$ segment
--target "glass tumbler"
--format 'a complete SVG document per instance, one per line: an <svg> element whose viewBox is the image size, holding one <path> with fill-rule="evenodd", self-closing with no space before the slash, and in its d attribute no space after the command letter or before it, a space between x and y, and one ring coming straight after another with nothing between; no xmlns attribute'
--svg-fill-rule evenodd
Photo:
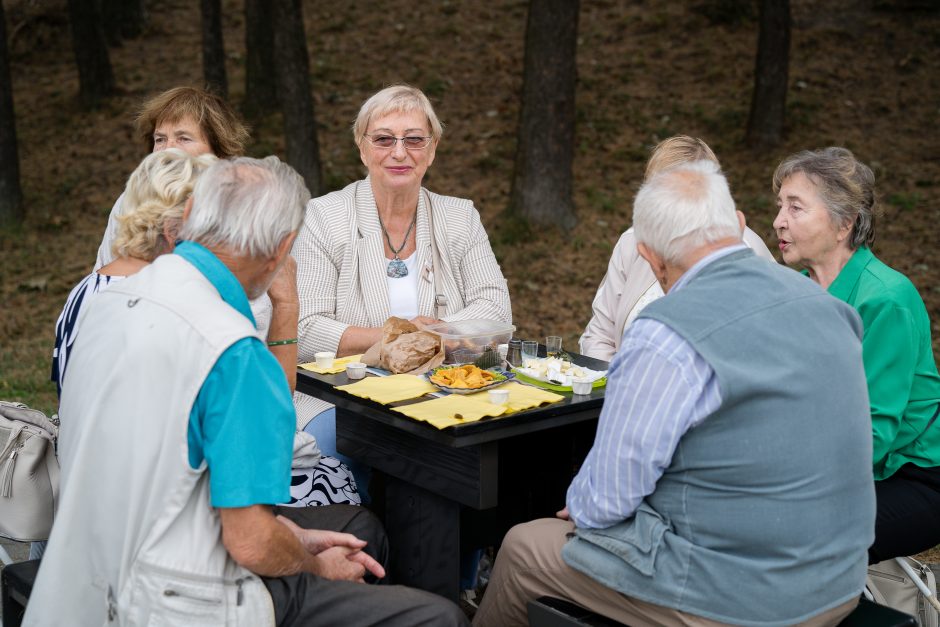
<svg viewBox="0 0 940 627"><path fill-rule="evenodd" d="M522 356L524 361L530 359L538 359L538 342L534 341L522 341Z"/></svg>
<svg viewBox="0 0 940 627"><path fill-rule="evenodd" d="M546 337L546 350L548 356L552 356L557 354L561 352L562 348L562 336L557 336L551 335Z"/></svg>

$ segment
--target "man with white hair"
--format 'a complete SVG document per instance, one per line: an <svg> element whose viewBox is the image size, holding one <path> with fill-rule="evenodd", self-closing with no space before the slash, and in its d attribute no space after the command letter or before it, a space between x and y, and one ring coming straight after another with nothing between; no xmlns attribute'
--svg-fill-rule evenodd
<svg viewBox="0 0 940 627"><path fill-rule="evenodd" d="M645 183L635 199L634 220L639 253L648 261L667 296L647 306L627 331L610 367L605 400L594 445L569 488L565 507L555 519L536 520L513 528L506 536L474 625L523 625L528 601L544 595L562 598L629 625L835 625L853 609L863 587L874 526L870 425L860 343L861 325L856 313L795 272L759 258L742 243L743 215L736 213L727 183L714 163L696 162L663 172Z"/></svg>
<svg viewBox="0 0 940 627"><path fill-rule="evenodd" d="M366 550L381 556L385 540L379 524L364 509L339 506L282 510L297 521L330 521L325 531L276 516L271 506L288 499L295 417L288 383L282 368L258 337L248 300L265 293L287 258L310 196L297 172L275 158L220 160L201 176L187 207L176 250L99 296L84 310L60 409L61 498L57 518L25 615L25 625L273 625L460 624L467 621L455 605L430 593L400 587L363 585L365 576L384 577L384 568ZM372 546L346 529L363 529Z"/></svg>

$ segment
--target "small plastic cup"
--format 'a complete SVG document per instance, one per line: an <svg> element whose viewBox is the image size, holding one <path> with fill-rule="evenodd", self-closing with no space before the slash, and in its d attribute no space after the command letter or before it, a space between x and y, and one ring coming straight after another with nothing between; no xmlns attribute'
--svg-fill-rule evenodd
<svg viewBox="0 0 940 627"><path fill-rule="evenodd" d="M546 350L548 355L553 355L561 352L562 348L562 336L553 336L551 335L546 337Z"/></svg>
<svg viewBox="0 0 940 627"><path fill-rule="evenodd" d="M593 383L589 379L581 377L576 377L572 379L572 390L575 395L587 395L591 394Z"/></svg>
<svg viewBox="0 0 940 627"><path fill-rule="evenodd" d="M314 355L316 364L321 368L325 369L332 368L335 357L335 352L329 352L325 351L323 352L318 352Z"/></svg>
<svg viewBox="0 0 940 627"><path fill-rule="evenodd" d="M347 377L351 380L358 380L364 378L366 371L366 364L359 362L351 362L346 365L346 371Z"/></svg>
<svg viewBox="0 0 940 627"><path fill-rule="evenodd" d="M496 405L504 405L508 402L509 398L509 391L502 389L493 389L488 391L489 403Z"/></svg>

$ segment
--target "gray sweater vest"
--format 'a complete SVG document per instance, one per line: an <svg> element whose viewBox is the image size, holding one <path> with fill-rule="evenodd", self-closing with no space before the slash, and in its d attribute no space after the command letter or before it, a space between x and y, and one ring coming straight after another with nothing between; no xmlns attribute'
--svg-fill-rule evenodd
<svg viewBox="0 0 940 627"><path fill-rule="evenodd" d="M866 384L861 357L861 325L856 312L798 273L754 256L750 250L732 253L709 264L687 284L648 306L640 315L663 322L686 339L715 370L723 400L718 410L683 436L667 470L632 518L607 529L580 529L562 551L567 563L628 596L728 623L771 626L794 624L858 596L866 579L867 549L873 541L875 504L871 463L871 431Z"/></svg>

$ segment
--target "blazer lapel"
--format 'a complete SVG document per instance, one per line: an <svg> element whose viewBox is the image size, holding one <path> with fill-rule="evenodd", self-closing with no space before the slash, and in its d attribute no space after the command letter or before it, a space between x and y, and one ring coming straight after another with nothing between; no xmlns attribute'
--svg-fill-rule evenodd
<svg viewBox="0 0 940 627"><path fill-rule="evenodd" d="M368 177L356 185L356 215L359 237L357 244L358 271L360 286L360 292L371 326L381 327L388 317L389 305L384 248L382 242L382 234L370 181Z"/></svg>
<svg viewBox="0 0 940 627"><path fill-rule="evenodd" d="M426 194L423 189L419 193L417 209L416 240L416 260L415 269L419 272L418 283L418 310L420 316L436 317L434 309L434 288L432 271L433 267L430 234L426 202Z"/></svg>

